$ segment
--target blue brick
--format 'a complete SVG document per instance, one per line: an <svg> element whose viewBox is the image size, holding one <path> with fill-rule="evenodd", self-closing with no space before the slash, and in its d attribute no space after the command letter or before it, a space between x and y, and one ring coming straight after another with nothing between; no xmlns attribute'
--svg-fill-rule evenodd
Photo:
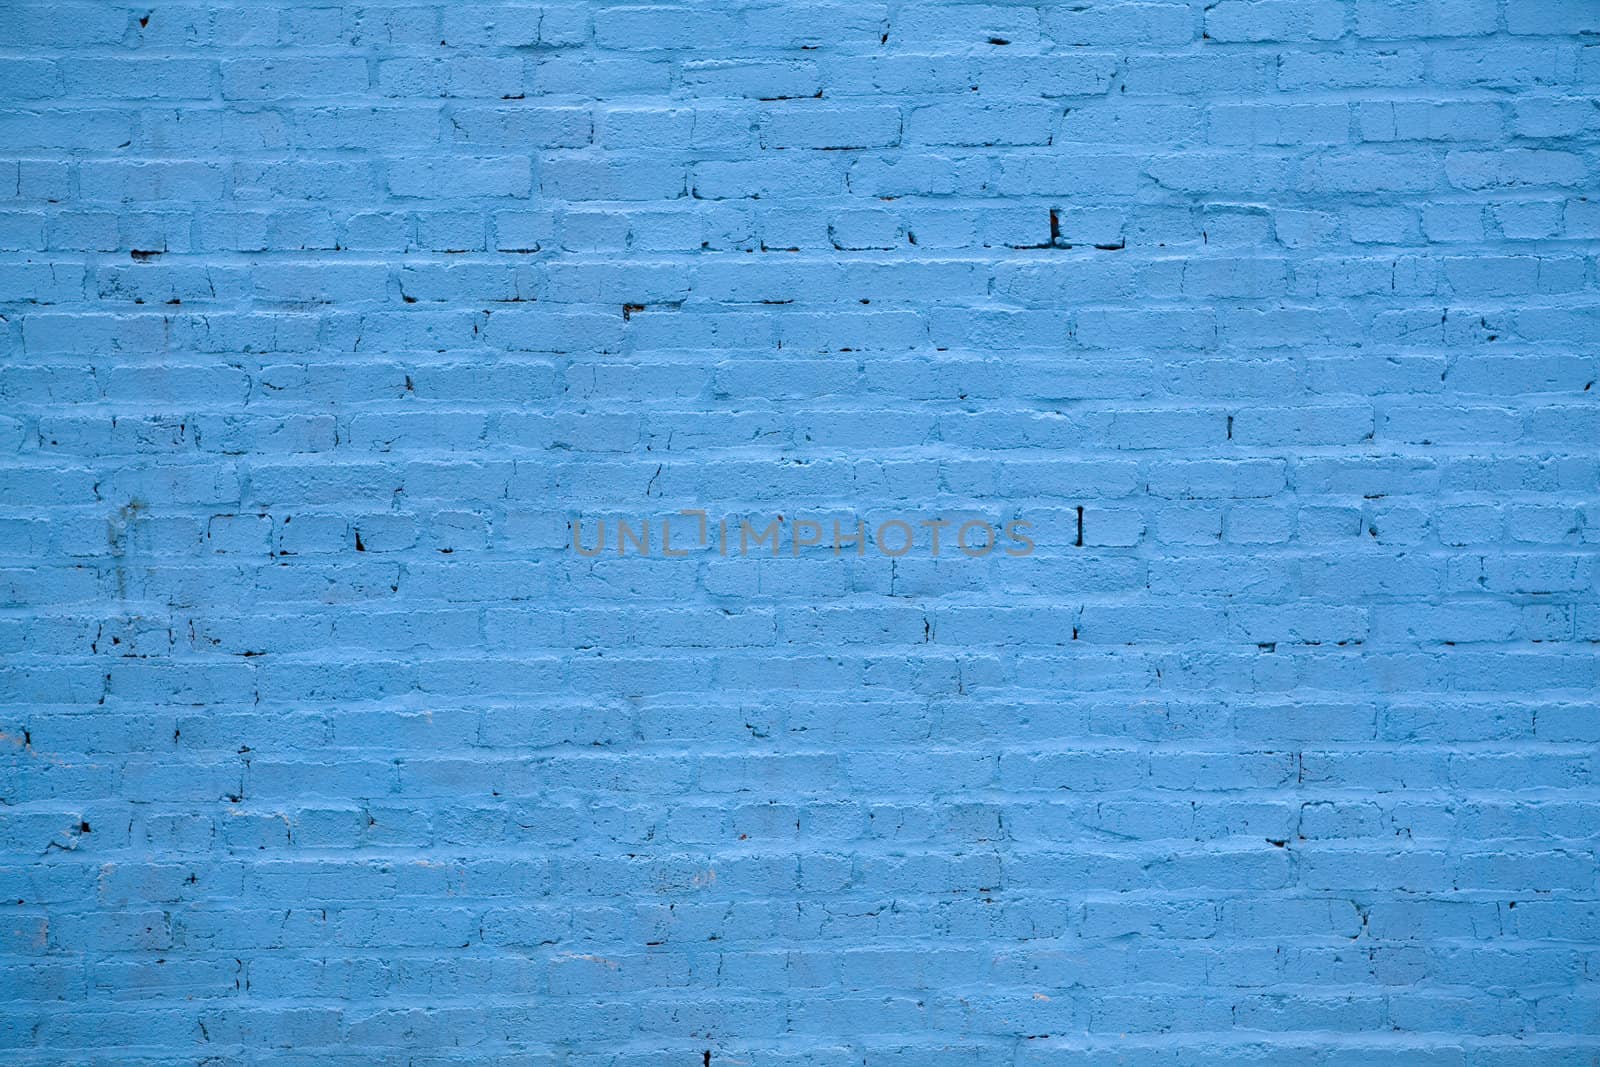
<svg viewBox="0 0 1600 1067"><path fill-rule="evenodd" d="M1600 890L1595 864L1600 416L1596 412L1596 9L1586 0L1133 0L726 5L570 0L350 6L187 0L175 7L25 0L6 13L12 53L0 66L0 443L0 1059L20 1064L798 1065L1588 1065L1595 1057ZM1026 520L1034 552L968 557L956 529ZM650 523L650 558L615 551L618 526ZM891 559L881 523L913 523L914 548ZM739 520L783 532L739 558ZM868 527L860 553L827 534Z"/></svg>
<svg viewBox="0 0 1600 1067"><path fill-rule="evenodd" d="M1344 33L1345 7L1333 0L1223 0L1206 8L1205 31L1207 38L1222 41L1308 41L1337 39Z"/></svg>

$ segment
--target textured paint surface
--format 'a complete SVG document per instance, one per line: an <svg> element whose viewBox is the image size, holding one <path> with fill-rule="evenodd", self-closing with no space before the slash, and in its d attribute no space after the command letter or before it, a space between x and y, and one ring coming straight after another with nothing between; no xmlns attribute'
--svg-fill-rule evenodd
<svg viewBox="0 0 1600 1067"><path fill-rule="evenodd" d="M9 1064L631 1067L1217 1065L1520 1067L1600 1063L1599 411L1596 390L1600 4L1589 0L1084 0L1075 3L377 4L6 3L0 81L0 1059ZM568 523L660 521L686 507L734 517L1027 519L1038 551L1025 557L840 552L578 556Z"/></svg>

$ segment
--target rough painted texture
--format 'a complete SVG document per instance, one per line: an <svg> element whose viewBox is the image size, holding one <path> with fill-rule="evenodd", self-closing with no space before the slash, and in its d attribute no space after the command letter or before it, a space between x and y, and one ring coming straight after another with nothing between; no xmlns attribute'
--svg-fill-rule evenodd
<svg viewBox="0 0 1600 1067"><path fill-rule="evenodd" d="M6 1064L751 1065L1593 1065L1600 1054L1600 777L1596 259L1600 3L1583 0L1090 0L1029 6L916 2L753 5L168 3L7 4L0 67L0 847L0 1043ZM687 506L727 515L1020 516L1036 523L1033 557L835 556L580 558L567 546L569 520L670 515Z"/></svg>

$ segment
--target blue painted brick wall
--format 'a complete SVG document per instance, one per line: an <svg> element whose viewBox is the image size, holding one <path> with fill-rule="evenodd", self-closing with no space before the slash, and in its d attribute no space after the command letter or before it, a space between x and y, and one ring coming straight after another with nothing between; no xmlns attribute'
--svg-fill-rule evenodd
<svg viewBox="0 0 1600 1067"><path fill-rule="evenodd" d="M1163 0L652 3L22 2L0 10L0 1054L5 1064L639 1067L646 1065L1535 1067L1600 1063L1600 655L1600 410L1597 406L1600 10L1597 0ZM832 551L579 556L569 524L652 520L688 507L720 517L1031 521L1031 556Z"/></svg>

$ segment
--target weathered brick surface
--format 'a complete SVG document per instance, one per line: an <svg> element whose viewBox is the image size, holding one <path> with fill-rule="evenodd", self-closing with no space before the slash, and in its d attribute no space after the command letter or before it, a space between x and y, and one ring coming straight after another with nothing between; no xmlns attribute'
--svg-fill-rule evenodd
<svg viewBox="0 0 1600 1067"><path fill-rule="evenodd" d="M1086 0L1080 3L374 3L9 3L0 18L0 1060L38 1064L683 1065L1592 1065L1600 1055L1599 710L1600 409L1596 405L1600 4L1585 0ZM683 507L736 516L1030 518L1033 556L878 555L579 557L568 522L670 515Z"/></svg>

